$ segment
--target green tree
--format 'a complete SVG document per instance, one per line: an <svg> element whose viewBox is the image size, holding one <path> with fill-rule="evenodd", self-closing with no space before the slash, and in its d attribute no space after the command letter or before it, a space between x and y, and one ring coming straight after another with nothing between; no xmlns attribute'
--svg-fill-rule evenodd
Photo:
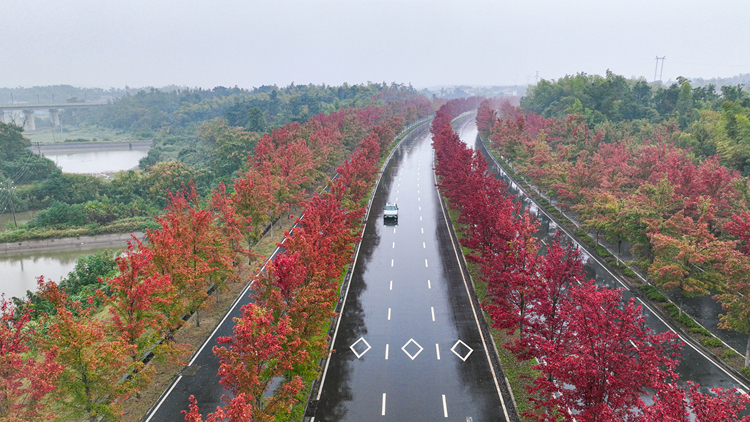
<svg viewBox="0 0 750 422"><path fill-rule="evenodd" d="M246 127L249 130L258 133L263 133L267 131L268 127L267 123L263 115L263 111L257 106L250 109L248 113L248 123Z"/></svg>
<svg viewBox="0 0 750 422"><path fill-rule="evenodd" d="M27 147L31 145L30 141L22 135L23 128L11 123L4 123L0 122L0 161L11 161L16 159Z"/></svg>

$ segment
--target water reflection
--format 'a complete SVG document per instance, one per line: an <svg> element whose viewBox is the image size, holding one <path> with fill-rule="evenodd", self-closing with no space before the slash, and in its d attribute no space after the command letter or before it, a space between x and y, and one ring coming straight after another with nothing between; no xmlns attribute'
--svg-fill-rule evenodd
<svg viewBox="0 0 750 422"><path fill-rule="evenodd" d="M78 258L106 250L114 250L119 248L111 246L86 249L79 249L63 251L34 252L33 254L27 254L7 256L0 256L0 293L4 293L6 297L24 297L27 290L36 291L36 278L43 275L44 277L58 282L73 269Z"/></svg>
<svg viewBox="0 0 750 422"><path fill-rule="evenodd" d="M134 149L132 150L114 150L87 152L46 153L45 156L53 161L66 173L100 173L107 172L109 173L132 169L138 166L139 160L147 155L147 149Z"/></svg>

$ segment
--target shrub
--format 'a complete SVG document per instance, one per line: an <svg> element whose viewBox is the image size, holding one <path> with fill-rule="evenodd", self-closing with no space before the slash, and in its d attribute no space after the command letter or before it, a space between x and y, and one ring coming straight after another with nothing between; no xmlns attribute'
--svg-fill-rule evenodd
<svg viewBox="0 0 750 422"><path fill-rule="evenodd" d="M723 342L719 339L714 337L710 337L710 338L703 339L701 342L704 346L709 347L718 347L722 346Z"/></svg>
<svg viewBox="0 0 750 422"><path fill-rule="evenodd" d="M698 326L699 327L693 327L689 328L689 331L692 333L700 334L706 336L711 336L711 334L709 331L702 327Z"/></svg>
<svg viewBox="0 0 750 422"><path fill-rule="evenodd" d="M730 349L722 349L719 354L722 359L728 360L738 355L734 350Z"/></svg>
<svg viewBox="0 0 750 422"><path fill-rule="evenodd" d="M654 286L648 285L642 285L638 287L647 295L647 297L650 299L657 302L663 303L668 301L666 296L660 292ZM675 305L669 304L673 306Z"/></svg>

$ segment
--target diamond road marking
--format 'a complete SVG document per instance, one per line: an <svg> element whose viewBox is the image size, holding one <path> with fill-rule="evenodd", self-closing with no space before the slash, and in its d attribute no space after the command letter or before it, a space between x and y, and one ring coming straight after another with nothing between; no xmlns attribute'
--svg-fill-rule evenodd
<svg viewBox="0 0 750 422"><path fill-rule="evenodd" d="M350 348L358 359L362 357L365 353L371 349L371 347L362 336L361 338L351 345ZM359 353L356 351L355 347L359 342L363 342L366 347L366 348L363 352Z"/></svg>
<svg viewBox="0 0 750 422"><path fill-rule="evenodd" d="M409 356L411 360L414 360L423 350L422 346L420 345L412 338L401 348L407 356ZM412 342L420 349L412 356L406 349L406 347Z"/></svg>
<svg viewBox="0 0 750 422"><path fill-rule="evenodd" d="M459 339L450 350L458 357L463 361L465 362L472 353L473 351L474 350L461 340ZM458 345L462 345L469 350L467 354L464 356L462 356L455 350Z"/></svg>

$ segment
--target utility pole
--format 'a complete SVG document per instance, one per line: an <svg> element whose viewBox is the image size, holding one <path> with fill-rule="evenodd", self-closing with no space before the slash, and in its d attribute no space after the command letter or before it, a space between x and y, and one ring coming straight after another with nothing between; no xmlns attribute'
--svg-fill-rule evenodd
<svg viewBox="0 0 750 422"><path fill-rule="evenodd" d="M662 63L661 70L662 71L659 75L659 79L658 80L661 81L662 79L663 69L664 59L665 61L665 56L662 57L656 56L656 63L654 77L654 82L658 81L656 80L657 75L657 71L659 68L659 62L661 59Z"/></svg>
<svg viewBox="0 0 750 422"><path fill-rule="evenodd" d="M13 216L13 220L15 228L18 229L15 210L14 206L12 190L15 189L12 185L13 182L10 180L8 180L5 190L9 196L9 200L11 211Z"/></svg>
<svg viewBox="0 0 750 422"><path fill-rule="evenodd" d="M662 75L663 77L663 70L664 62L666 58L664 55L661 59L662 61L660 73L659 80L661 81L663 80Z"/></svg>

